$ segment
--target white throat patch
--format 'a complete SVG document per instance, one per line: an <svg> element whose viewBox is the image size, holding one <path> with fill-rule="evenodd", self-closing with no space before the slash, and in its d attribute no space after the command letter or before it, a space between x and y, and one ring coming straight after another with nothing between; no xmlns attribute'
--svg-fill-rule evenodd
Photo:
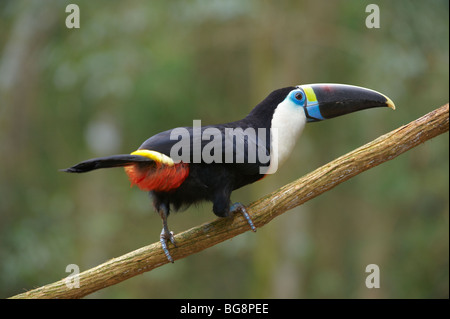
<svg viewBox="0 0 450 319"><path fill-rule="evenodd" d="M302 132L307 120L302 106L297 105L288 98L287 98L278 105L273 115L271 123L272 134L271 135L271 163L269 169L269 171L277 169L287 158L291 152L297 140Z"/></svg>

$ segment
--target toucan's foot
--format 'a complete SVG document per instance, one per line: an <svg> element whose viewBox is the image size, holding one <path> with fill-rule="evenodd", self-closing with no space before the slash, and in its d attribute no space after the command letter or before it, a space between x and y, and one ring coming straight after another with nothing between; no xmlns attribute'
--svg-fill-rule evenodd
<svg viewBox="0 0 450 319"><path fill-rule="evenodd" d="M160 235L160 240L162 247L163 250L168 260L172 263L174 263L174 261L169 252L167 244L169 240L176 248L177 246L174 237L174 235L172 231L168 232L167 233L163 227L163 229Z"/></svg>
<svg viewBox="0 0 450 319"><path fill-rule="evenodd" d="M251 228L253 232L256 232L256 228L254 225L252 220L245 207L242 203L238 202L236 202L230 207L230 211L234 213L235 212L240 211L243 215L247 221Z"/></svg>

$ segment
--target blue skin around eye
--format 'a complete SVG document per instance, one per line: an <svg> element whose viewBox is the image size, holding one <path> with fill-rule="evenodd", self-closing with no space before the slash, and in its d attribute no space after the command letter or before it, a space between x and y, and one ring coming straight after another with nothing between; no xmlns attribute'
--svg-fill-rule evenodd
<svg viewBox="0 0 450 319"><path fill-rule="evenodd" d="M319 120L323 120L325 119L322 115L320 111L319 106L317 102L312 103L314 104L308 105L307 104L305 111L309 112L308 113L308 122L311 122ZM305 107L306 101L306 94L300 91L293 91L290 95L290 99L297 105L301 107ZM299 92L303 94L303 98L300 100L296 99L295 95ZM315 118L313 119L310 118Z"/></svg>
<svg viewBox="0 0 450 319"><path fill-rule="evenodd" d="M293 91L290 95L290 99L296 104L303 107L305 104L305 94L303 92L299 91ZM298 100L295 96L298 92L302 93L303 97L301 100Z"/></svg>

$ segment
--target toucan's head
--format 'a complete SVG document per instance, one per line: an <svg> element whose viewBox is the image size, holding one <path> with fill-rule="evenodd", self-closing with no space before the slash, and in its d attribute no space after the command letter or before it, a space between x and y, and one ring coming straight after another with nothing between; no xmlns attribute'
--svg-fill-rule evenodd
<svg viewBox="0 0 450 319"><path fill-rule="evenodd" d="M310 84L296 86L286 97L294 104L302 108L307 119L307 122L315 122L343 115L365 109L377 107L388 107L395 110L395 104L385 95L376 91L360 87L340 84Z"/></svg>
<svg viewBox="0 0 450 319"><path fill-rule="evenodd" d="M283 162L291 151L297 139L307 122L315 122L336 117L350 113L370 108L381 107L388 107L395 110L395 104L386 96L373 90L355 86L339 84L310 84L284 88L274 91L249 114L248 118L260 121L262 120L270 122L265 122L264 126L272 129L276 129L277 135L276 140L272 140L271 149L272 154L277 154L279 163Z"/></svg>

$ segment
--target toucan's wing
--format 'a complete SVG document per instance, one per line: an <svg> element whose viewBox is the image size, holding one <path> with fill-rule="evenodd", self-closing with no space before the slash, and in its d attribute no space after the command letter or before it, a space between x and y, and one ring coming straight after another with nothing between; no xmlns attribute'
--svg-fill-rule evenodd
<svg viewBox="0 0 450 319"><path fill-rule="evenodd" d="M205 126L200 128L186 127L177 128L156 134L144 142L139 149L156 151L169 157L175 162L212 164L210 163L216 163L228 165L232 165L237 172L247 175L259 174L259 168L262 166L269 166L270 162L270 137L264 130L263 134L256 129L243 125L246 123L233 122L228 124Z"/></svg>
<svg viewBox="0 0 450 319"><path fill-rule="evenodd" d="M147 139L139 148L139 149L156 151L170 157L172 148L179 140L179 138L174 136L176 135L172 131L179 129L189 130L191 128L178 128L176 129L168 130L157 134Z"/></svg>
<svg viewBox="0 0 450 319"><path fill-rule="evenodd" d="M223 150L226 164L231 162L235 170L241 174L246 175L259 175L261 167L269 166L270 162L270 139L270 135L267 137L265 132L258 132L258 129L243 126L245 127L232 128L228 127L224 128Z"/></svg>

